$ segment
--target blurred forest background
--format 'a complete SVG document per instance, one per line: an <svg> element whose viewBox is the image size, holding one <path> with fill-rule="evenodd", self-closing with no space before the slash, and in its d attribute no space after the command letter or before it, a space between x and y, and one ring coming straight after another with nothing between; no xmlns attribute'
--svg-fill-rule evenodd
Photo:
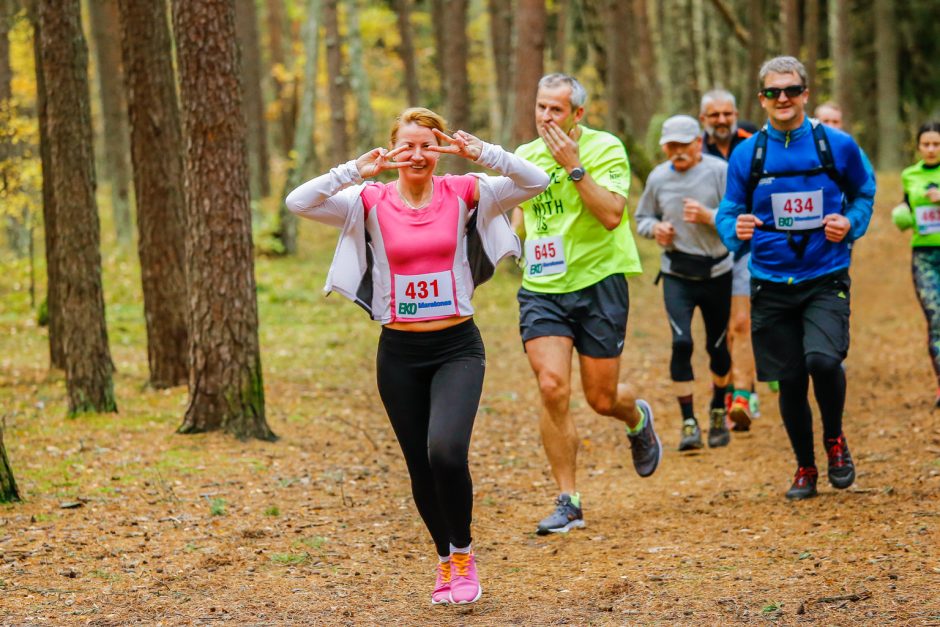
<svg viewBox="0 0 940 627"><path fill-rule="evenodd" d="M811 106L833 99L843 108L846 126L884 172L913 162L913 135L919 124L940 112L939 3L929 0L255 0L0 0L0 202L4 265L28 268L28 306L49 330L50 365L65 371L70 413L116 410L101 284L102 255L137 253L142 278L151 386L159 388L189 383L190 401L181 433L221 429L240 437L275 438L265 422L253 264L254 254L293 255L297 250L297 225L281 202L287 191L314 174L385 142L394 114L412 104L442 111L453 129L464 129L511 148L534 137L533 106L537 79L546 72L560 71L577 75L588 89L587 124L614 132L624 140L639 185L660 157L656 140L662 119L678 113L697 115L700 95L718 85L735 92L743 120L764 122L756 97L758 67L768 57L789 53L802 59L811 73ZM451 171L466 166L466 161L444 162Z"/></svg>

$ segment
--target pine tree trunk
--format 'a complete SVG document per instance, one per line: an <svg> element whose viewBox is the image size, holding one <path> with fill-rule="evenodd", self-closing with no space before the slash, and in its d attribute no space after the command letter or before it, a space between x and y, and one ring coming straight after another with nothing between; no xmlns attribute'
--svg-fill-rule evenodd
<svg viewBox="0 0 940 627"><path fill-rule="evenodd" d="M110 185L113 219L118 241L122 245L130 244L132 237L132 223L130 201L130 190L129 137L126 102L122 78L123 70L121 62L120 29L117 0L93 0L88 3L97 69L97 73L102 110L106 177Z"/></svg>
<svg viewBox="0 0 940 627"><path fill-rule="evenodd" d="M11 128L14 103L10 101L11 96L12 68L10 62L10 46L9 35L14 15L13 0L0 0L0 190L6 190L14 184L13 173L9 171L9 160L16 155L16 149L7 130ZM30 234L27 225L29 218L28 207L21 212L14 207L6 207L4 219L4 226L8 248L20 259L28 254Z"/></svg>
<svg viewBox="0 0 940 627"><path fill-rule="evenodd" d="M444 11L443 22L445 34L443 62L445 70L442 79L447 83L447 97L445 114L451 130L463 130L472 132L470 120L470 104L471 98L467 65L469 44L467 33L468 11L469 0L443 0ZM466 159L453 158L448 165L450 171L460 173L469 171L469 163Z"/></svg>
<svg viewBox="0 0 940 627"><path fill-rule="evenodd" d="M554 24L554 28L552 32L552 37L551 48L553 64L557 72L565 72L567 57L566 59L567 38L569 26L571 21L569 13L571 12L569 6L560 4L555 9L552 16Z"/></svg>
<svg viewBox="0 0 940 627"><path fill-rule="evenodd" d="M166 0L119 0L122 31L123 62L131 133L131 148L138 221L138 253L140 259L151 385L158 389L187 383L189 368L185 243L186 234L183 171L183 148L172 58L172 46Z"/></svg>
<svg viewBox="0 0 940 627"><path fill-rule="evenodd" d="M495 78L495 100L494 104L495 116L493 132L494 141L502 145L508 145L510 141L510 123L512 119L512 36L513 18L512 3L501 0L488 0L490 35L488 39L492 46L493 61Z"/></svg>
<svg viewBox="0 0 940 627"><path fill-rule="evenodd" d="M853 112L851 96L851 40L848 20L849 16L848 0L829 0L829 48L833 63L833 82L831 91L835 100L842 108L843 116L843 128L850 133Z"/></svg>
<svg viewBox="0 0 940 627"><path fill-rule="evenodd" d="M233 2L225 0L186 0L173 3L174 32L176 39L184 144L187 148L184 162L187 215L186 259L189 290L190 363L189 404L180 433L193 433L220 429L241 439L254 437L271 441L275 437L266 422L258 334L258 317L252 252L249 180L246 150L246 127L243 112Z"/></svg>
<svg viewBox="0 0 940 627"><path fill-rule="evenodd" d="M404 66L404 75L408 106L418 106L421 102L414 43L413 28L411 22L411 6L412 0L395 0L395 7L397 18L398 32L401 40L397 50Z"/></svg>
<svg viewBox="0 0 940 627"><path fill-rule="evenodd" d="M765 36L763 36L765 24L765 0L748 0L748 29L751 34L751 38L748 53L748 69L745 84L752 86L744 92L747 96L746 103L747 119L758 124L764 119L756 93L758 89L756 85L760 68L765 59Z"/></svg>
<svg viewBox="0 0 940 627"><path fill-rule="evenodd" d="M375 122L371 104L369 78L365 68L362 35L360 30L359 11L359 0L345 0L346 11L348 26L348 35L350 78L350 85L357 104L355 117L357 154L361 154L375 147Z"/></svg>
<svg viewBox="0 0 940 627"><path fill-rule="evenodd" d="M40 49L48 126L50 176L45 177L44 185L50 185L57 214L54 257L58 258L60 272L61 306L67 314L62 321L63 345L69 413L116 411L112 376L113 366L109 352L101 277L100 232L94 192L95 178L87 69L88 53L81 25L80 0L39 0Z"/></svg>
<svg viewBox="0 0 940 627"><path fill-rule="evenodd" d="M512 138L511 145L516 146L536 138L535 115L535 102L538 89L538 82L544 72L544 61L546 10L544 0L519 0L515 19L516 35L513 112Z"/></svg>
<svg viewBox="0 0 940 627"><path fill-rule="evenodd" d="M874 7L875 29L875 47L877 51L876 71L877 75L877 92L878 168L885 170L897 170L900 165L900 139L898 55L897 24L894 3L890 0L875 0Z"/></svg>
<svg viewBox="0 0 940 627"><path fill-rule="evenodd" d="M339 28L338 9L338 0L324 0L323 9L324 36L327 56L328 96L330 108L331 132L331 162L335 164L342 163L351 158L347 126L346 105L347 82L344 71L345 67L341 46L342 42Z"/></svg>
<svg viewBox="0 0 940 627"><path fill-rule="evenodd" d="M449 107L449 99L450 81L446 79L446 68L445 53L446 41L444 17L446 0L429 0L433 35L434 36L435 50L434 58L439 84L438 94L440 98L437 102L430 100L424 105L446 113Z"/></svg>
<svg viewBox="0 0 940 627"><path fill-rule="evenodd" d="M640 88L635 91L633 102L635 109L634 120L635 130L639 138L645 137L648 126L659 100L659 86L655 74L656 70L655 55L650 30L649 14L647 9L646 0L632 0L632 22L636 52L632 57L634 70Z"/></svg>
<svg viewBox="0 0 940 627"><path fill-rule="evenodd" d="M692 46L692 57L694 61L694 75L693 100L697 102L708 87L712 82L708 72L703 0L691 0Z"/></svg>
<svg viewBox="0 0 940 627"><path fill-rule="evenodd" d="M809 82L811 104L818 103L818 74L817 69L819 53L820 33L820 13L819 0L806 0L804 8L805 13L803 39L806 48L805 61Z"/></svg>
<svg viewBox="0 0 940 627"><path fill-rule="evenodd" d="M799 16L799 0L780 0L780 13L782 44L781 48L787 56L800 57L800 39Z"/></svg>
<svg viewBox="0 0 940 627"><path fill-rule="evenodd" d="M306 21L304 26L303 39L305 55L302 94L292 153L294 157L287 175L285 187L282 198L304 181L314 159L315 150L313 129L315 121L319 40L320 0L307 0ZM279 225L278 236L284 248L284 254L293 255L297 253L297 217L287 209L286 205L282 202L279 209Z"/></svg>
<svg viewBox="0 0 940 627"><path fill-rule="evenodd" d="M37 94L37 113L40 141L39 150L43 176L42 194L43 210L43 224L47 277L46 310L50 350L50 364L52 368L65 369L62 322L63 318L62 305L61 273L58 254L57 228L57 214L52 183L52 175L46 83L43 71L41 43L41 30L38 2L31 2L29 6L30 18L34 31L34 65L36 74Z"/></svg>
<svg viewBox="0 0 940 627"><path fill-rule="evenodd" d="M269 49L269 56L271 67L270 73L273 81L275 99L278 103L278 123L277 127L279 139L278 146L282 155L287 156L291 150L294 133L295 112L294 107L294 98L291 93L290 83L286 78L289 69L286 60L286 52L290 43L284 41L285 29L287 21L284 11L284 0L266 0Z"/></svg>
<svg viewBox="0 0 940 627"><path fill-rule="evenodd" d="M658 110L662 112L671 112L675 110L675 93L674 82L670 72L669 54L664 39L664 33L662 28L663 4L658 0L646 0L650 34L655 63L656 80L660 87L661 96L658 105Z"/></svg>
<svg viewBox="0 0 940 627"><path fill-rule="evenodd" d="M270 192L269 161L264 99L262 89L262 75L260 45L255 0L236 0L236 26L241 54L242 68L242 79L247 125L252 199L258 199L268 196Z"/></svg>
<svg viewBox="0 0 940 627"><path fill-rule="evenodd" d="M5 447L3 436L3 428L0 424L0 503L6 503L19 501L20 497L18 489Z"/></svg>

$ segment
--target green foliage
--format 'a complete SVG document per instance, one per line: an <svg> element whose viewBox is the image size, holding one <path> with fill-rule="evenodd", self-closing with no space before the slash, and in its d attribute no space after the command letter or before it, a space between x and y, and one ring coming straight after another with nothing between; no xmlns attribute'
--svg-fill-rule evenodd
<svg viewBox="0 0 940 627"><path fill-rule="evenodd" d="M213 498L210 502L210 514L213 516L221 516L225 515L226 511L226 503L224 499L218 498Z"/></svg>
<svg viewBox="0 0 940 627"><path fill-rule="evenodd" d="M276 517L280 516L280 509L276 506L270 506L264 510L264 515L267 516Z"/></svg>
<svg viewBox="0 0 940 627"><path fill-rule="evenodd" d="M274 553L270 555L271 561L277 564L288 565L298 565L304 563L309 557L308 553L291 554L293 553Z"/></svg>

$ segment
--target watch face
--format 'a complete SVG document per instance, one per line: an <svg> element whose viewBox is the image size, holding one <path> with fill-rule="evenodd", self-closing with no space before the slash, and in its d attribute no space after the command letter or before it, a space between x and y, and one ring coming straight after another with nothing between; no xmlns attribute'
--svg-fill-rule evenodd
<svg viewBox="0 0 940 627"><path fill-rule="evenodd" d="M570 177L572 181L579 181L583 178L585 174L585 170L582 168L575 168L570 172Z"/></svg>

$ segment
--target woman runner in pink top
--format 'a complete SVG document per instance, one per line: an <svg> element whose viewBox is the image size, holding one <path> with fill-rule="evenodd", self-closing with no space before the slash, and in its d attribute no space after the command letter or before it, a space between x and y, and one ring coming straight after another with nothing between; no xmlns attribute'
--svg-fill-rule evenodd
<svg viewBox="0 0 940 627"><path fill-rule="evenodd" d="M547 188L549 178L540 168L462 130L447 136L442 116L422 107L404 110L392 126L390 148L377 148L298 187L286 198L287 206L296 214L341 228L340 239L325 289L339 292L369 311L383 326L377 352L377 379L379 392L409 469L415 503L435 543L439 559L432 603L473 603L482 593L471 544L472 484L468 466L468 447L482 388L485 365L484 345L472 317L471 299L475 286L488 278L502 257L519 254L519 243L504 213ZM503 176L434 174L440 154L455 154L497 172ZM392 168L398 171L398 179L387 184L364 181Z"/></svg>

